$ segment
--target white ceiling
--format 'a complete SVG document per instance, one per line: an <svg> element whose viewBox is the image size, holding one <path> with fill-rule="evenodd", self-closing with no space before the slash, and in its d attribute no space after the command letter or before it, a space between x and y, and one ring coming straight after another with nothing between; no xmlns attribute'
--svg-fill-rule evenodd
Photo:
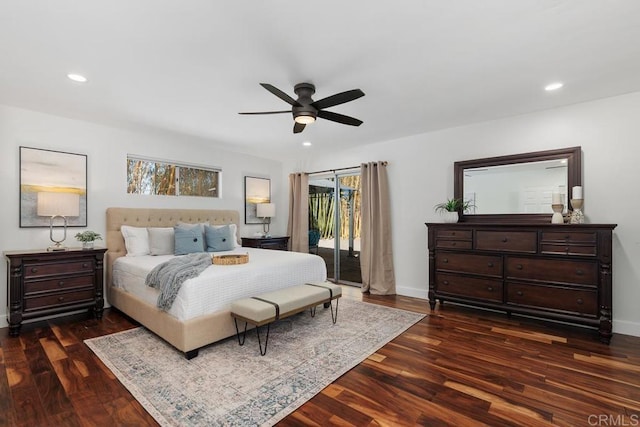
<svg viewBox="0 0 640 427"><path fill-rule="evenodd" d="M300 142L310 140L314 151L330 150L524 113L640 90L640 0L454 0L407 0L399 1L329 0L310 3L290 0L253 1L173 0L0 0L0 103L123 127L149 127L203 138L211 142L271 157L304 155L310 153ZM329 110L363 119L361 127L347 126L320 119L295 136L292 132L293 121L290 115L240 116L239 111L287 110L288 105L258 85L269 82L292 96L295 83L308 82L316 84L316 99L359 87L367 96ZM86 84L73 83L64 77L70 72L85 74L91 80ZM566 86L553 94L542 89L547 83L561 80Z"/></svg>

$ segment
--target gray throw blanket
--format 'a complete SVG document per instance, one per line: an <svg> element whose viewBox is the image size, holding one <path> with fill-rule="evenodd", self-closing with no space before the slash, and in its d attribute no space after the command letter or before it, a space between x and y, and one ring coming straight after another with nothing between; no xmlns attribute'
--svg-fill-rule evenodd
<svg viewBox="0 0 640 427"><path fill-rule="evenodd" d="M183 283L187 280L197 276L209 266L212 265L212 261L211 254L205 253L192 253L172 259L153 268L146 278L145 283L148 286L159 289L160 293L157 302L157 307L167 312L171 307Z"/></svg>

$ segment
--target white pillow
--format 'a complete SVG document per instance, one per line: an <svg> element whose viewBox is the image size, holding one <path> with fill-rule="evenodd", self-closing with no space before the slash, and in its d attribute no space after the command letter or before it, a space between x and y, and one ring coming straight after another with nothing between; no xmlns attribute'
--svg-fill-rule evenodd
<svg viewBox="0 0 640 427"><path fill-rule="evenodd" d="M175 247L174 227L156 227L154 228L148 228L149 248L150 255L173 255Z"/></svg>
<svg viewBox="0 0 640 427"><path fill-rule="evenodd" d="M141 227L135 227L123 225L121 228L121 232L124 238L127 251L126 256L138 256L149 255L150 252L149 247L148 229Z"/></svg>
<svg viewBox="0 0 640 427"><path fill-rule="evenodd" d="M234 243L234 247L238 247L242 246L238 243L237 230L237 225L234 223L231 224L219 225L210 226L214 228L220 228L229 225L233 238Z"/></svg>

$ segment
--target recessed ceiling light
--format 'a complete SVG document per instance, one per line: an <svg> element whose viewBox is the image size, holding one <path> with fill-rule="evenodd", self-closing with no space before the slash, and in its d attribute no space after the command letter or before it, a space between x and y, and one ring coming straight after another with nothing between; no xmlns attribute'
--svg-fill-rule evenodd
<svg viewBox="0 0 640 427"><path fill-rule="evenodd" d="M556 83L552 83L546 86L545 89L547 91L554 91L559 89L563 87L563 83L559 82L554 82Z"/></svg>
<svg viewBox="0 0 640 427"><path fill-rule="evenodd" d="M305 141L301 144L306 147L312 146L312 143L309 141Z"/></svg>
<svg viewBox="0 0 640 427"><path fill-rule="evenodd" d="M67 76L70 80L81 83L85 83L89 80L84 76L79 74L72 73L67 74Z"/></svg>

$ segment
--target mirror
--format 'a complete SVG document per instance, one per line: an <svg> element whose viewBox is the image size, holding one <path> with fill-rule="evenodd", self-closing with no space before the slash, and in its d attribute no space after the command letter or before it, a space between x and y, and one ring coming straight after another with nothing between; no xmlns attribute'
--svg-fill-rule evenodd
<svg viewBox="0 0 640 427"><path fill-rule="evenodd" d="M474 222L549 222L552 214L551 206L553 193L560 193L567 212L571 188L581 185L581 147L570 148L454 162L454 197L468 201L475 207L461 214L461 221Z"/></svg>

